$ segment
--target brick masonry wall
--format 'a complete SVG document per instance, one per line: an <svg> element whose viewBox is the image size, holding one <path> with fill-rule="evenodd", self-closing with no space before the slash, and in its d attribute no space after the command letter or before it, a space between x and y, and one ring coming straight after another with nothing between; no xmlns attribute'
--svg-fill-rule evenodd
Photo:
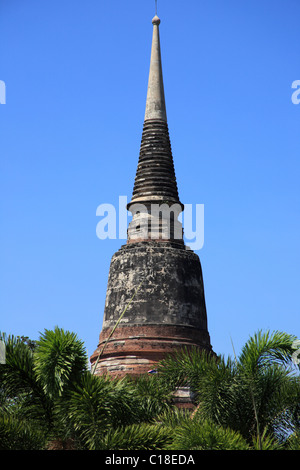
<svg viewBox="0 0 300 470"><path fill-rule="evenodd" d="M211 350L210 340L208 330L201 265L198 255L182 246L170 243L142 242L136 244L124 245L112 258L108 282L103 325L98 346L91 359L93 365L105 344L105 348L97 367L97 373L102 374L108 372L112 375L136 374L145 373L167 355L180 348L195 346ZM107 340L138 285L143 281L139 291L127 310L119 325L107 343Z"/></svg>

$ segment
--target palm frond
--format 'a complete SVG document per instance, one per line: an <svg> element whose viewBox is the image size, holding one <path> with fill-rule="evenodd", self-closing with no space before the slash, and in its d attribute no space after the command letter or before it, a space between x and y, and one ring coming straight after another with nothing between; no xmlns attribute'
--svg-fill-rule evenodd
<svg viewBox="0 0 300 470"><path fill-rule="evenodd" d="M264 332L260 330L251 336L242 349L238 359L239 364L250 373L255 373L260 368L277 363L283 363L287 364L291 362L291 357L294 351L292 346L297 337L280 331L275 331L271 333L268 331Z"/></svg>
<svg viewBox="0 0 300 470"><path fill-rule="evenodd" d="M0 413L0 450L44 450L46 443L46 435L35 427L34 425L27 422L28 421L21 420L9 414L4 413Z"/></svg>
<svg viewBox="0 0 300 470"><path fill-rule="evenodd" d="M179 427L175 428L173 441L170 447L173 450L248 450L249 446L242 436L238 432L217 425L211 421L199 419L199 417L192 420L187 420Z"/></svg>
<svg viewBox="0 0 300 470"><path fill-rule="evenodd" d="M56 327L54 330L45 330L37 342L34 354L34 370L37 378L43 386L46 394L53 398L62 394L64 388L70 381L75 380L87 369L87 357L83 342L79 340L76 334Z"/></svg>
<svg viewBox="0 0 300 470"><path fill-rule="evenodd" d="M99 439L97 446L97 450L128 450L132 451L137 450L159 450L166 449L171 442L170 434L167 429L160 425L153 425L146 423L141 423L109 430L107 434L102 438Z"/></svg>

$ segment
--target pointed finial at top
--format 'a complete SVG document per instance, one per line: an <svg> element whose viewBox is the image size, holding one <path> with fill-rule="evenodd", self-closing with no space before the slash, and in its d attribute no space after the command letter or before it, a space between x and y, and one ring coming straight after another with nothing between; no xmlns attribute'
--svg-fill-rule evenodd
<svg viewBox="0 0 300 470"><path fill-rule="evenodd" d="M152 24L155 25L159 25L161 21L160 20L158 16L157 15L157 0L155 0L155 15L153 19L152 20Z"/></svg>

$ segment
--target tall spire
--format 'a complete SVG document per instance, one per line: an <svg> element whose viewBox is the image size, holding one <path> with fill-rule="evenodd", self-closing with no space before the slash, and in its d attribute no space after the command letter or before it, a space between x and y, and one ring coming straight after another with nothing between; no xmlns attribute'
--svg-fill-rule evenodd
<svg viewBox="0 0 300 470"><path fill-rule="evenodd" d="M133 203L165 202L173 204L176 203L180 204L174 166L168 127L163 79L159 30L160 20L156 14L152 20L153 28L152 45L145 115L138 166L136 174L133 192L131 201L128 205L128 210Z"/></svg>
<svg viewBox="0 0 300 470"><path fill-rule="evenodd" d="M160 20L156 14L152 20L153 28L153 32L151 56L147 96L145 116L145 120L152 119L160 119L167 122L165 99L163 81L162 66L160 44L159 28Z"/></svg>

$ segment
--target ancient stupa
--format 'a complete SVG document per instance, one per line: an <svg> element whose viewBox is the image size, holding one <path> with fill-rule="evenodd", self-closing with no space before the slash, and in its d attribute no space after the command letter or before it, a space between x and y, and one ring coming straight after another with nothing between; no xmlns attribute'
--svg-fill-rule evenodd
<svg viewBox="0 0 300 470"><path fill-rule="evenodd" d="M207 317L201 264L198 256L184 244L182 226L178 219L180 212L184 210L184 205L180 202L175 174L167 120L162 68L159 30L160 20L156 14L152 21L153 33L150 67L145 115L137 169L131 201L127 207L132 214L132 219L128 227L127 243L112 256L108 281L103 324L98 346L90 359L93 370L97 375L109 373L113 377L128 374L134 376L154 370L158 361L179 348L193 346L212 351L207 325Z"/></svg>

